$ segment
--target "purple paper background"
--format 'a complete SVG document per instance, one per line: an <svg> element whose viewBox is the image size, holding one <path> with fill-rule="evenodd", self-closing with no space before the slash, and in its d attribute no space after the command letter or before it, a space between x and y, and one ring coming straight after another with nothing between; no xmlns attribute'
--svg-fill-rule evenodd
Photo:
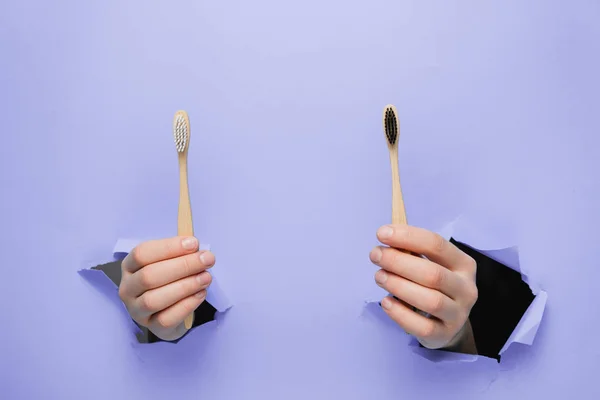
<svg viewBox="0 0 600 400"><path fill-rule="evenodd" d="M598 123L600 3L596 1L327 1L250 1L88 2L73 1L7 1L0 7L1 251L0 399L158 399L163 398L264 399L389 399L412 398L476 399L567 398L576 389L581 399L599 398L597 330L600 325L598 247ZM484 358L472 363L433 364L410 351L407 337L391 324L382 324L363 310L363 299L374 283L368 252L375 243L375 229L390 219L390 168L380 122L382 107L389 102L397 106L401 117L400 167L410 223L437 230L461 213L472 221L489 214L505 219L518 235L521 262L551 298L533 347L511 346L502 365ZM234 305L210 336L196 330L182 348L166 345L150 350L133 348L128 318L104 294L93 288L75 272L110 259L112 247L119 237L163 237L176 233L177 169L170 122L176 109L186 109L191 116L190 182L197 235L210 241ZM211 345L195 347L205 336Z"/></svg>

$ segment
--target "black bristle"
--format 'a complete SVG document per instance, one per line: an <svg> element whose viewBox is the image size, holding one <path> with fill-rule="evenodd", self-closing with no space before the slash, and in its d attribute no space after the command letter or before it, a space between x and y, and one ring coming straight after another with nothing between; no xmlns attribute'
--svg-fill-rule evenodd
<svg viewBox="0 0 600 400"><path fill-rule="evenodd" d="M398 135L398 131L397 120L394 112L392 108L388 108L385 112L384 124L385 126L385 133L389 144L393 146L396 142Z"/></svg>

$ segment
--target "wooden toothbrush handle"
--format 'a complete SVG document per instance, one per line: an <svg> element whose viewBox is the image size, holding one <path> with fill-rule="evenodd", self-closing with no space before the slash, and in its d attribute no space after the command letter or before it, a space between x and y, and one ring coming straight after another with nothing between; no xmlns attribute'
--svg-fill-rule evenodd
<svg viewBox="0 0 600 400"><path fill-rule="evenodd" d="M407 224L406 212L401 187L399 175L398 151L397 147L390 150L390 158L392 173L392 224ZM415 312L422 313L417 308L399 299L394 296L394 298ZM409 251L398 249L402 252L416 256L421 257L420 255Z"/></svg>
<svg viewBox="0 0 600 400"><path fill-rule="evenodd" d="M187 159L185 154L179 155L179 165L180 187L178 218L178 235L183 236L193 236L194 234L190 199L187 172Z"/></svg>
<svg viewBox="0 0 600 400"><path fill-rule="evenodd" d="M406 212L400 182L398 162L398 148L394 148L390 150L390 158L392 174L392 224L407 224Z"/></svg>
<svg viewBox="0 0 600 400"><path fill-rule="evenodd" d="M180 188L178 214L178 236L194 236L193 224L189 191L187 172L187 150L186 152L179 154L179 164ZM184 323L187 330L191 329L194 321L194 314L193 312L186 317Z"/></svg>

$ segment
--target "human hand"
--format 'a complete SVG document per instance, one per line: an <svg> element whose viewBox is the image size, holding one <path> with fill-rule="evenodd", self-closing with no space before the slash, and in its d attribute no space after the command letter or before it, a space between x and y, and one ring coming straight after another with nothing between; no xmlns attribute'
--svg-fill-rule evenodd
<svg viewBox="0 0 600 400"><path fill-rule="evenodd" d="M381 268L375 275L376 283L396 298L390 296L383 299L381 303L382 307L389 316L408 333L415 336L423 346L432 349L454 349L458 352L476 354L475 344L469 320L469 314L478 297L476 282L476 261L439 235L424 229L403 225L388 225L380 228L377 233L379 241L386 246L378 246L370 252L370 260ZM412 307L431 315L426 317L421 313L413 311ZM422 254L425 258L408 253Z"/></svg>
<svg viewBox="0 0 600 400"><path fill-rule="evenodd" d="M121 264L122 276L119 288L119 295L132 318L139 324L146 327L160 339L168 341L177 340L186 333L184 321L187 316L195 311L206 298L206 290L213 279L207 270L214 265L215 257L210 251L199 251L199 243L195 237L175 237L166 239L149 241L140 244L127 255Z"/></svg>

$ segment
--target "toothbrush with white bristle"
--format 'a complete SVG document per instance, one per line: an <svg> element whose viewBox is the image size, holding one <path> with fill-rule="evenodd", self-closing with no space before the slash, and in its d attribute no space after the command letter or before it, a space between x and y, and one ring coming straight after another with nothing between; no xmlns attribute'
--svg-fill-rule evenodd
<svg viewBox="0 0 600 400"><path fill-rule="evenodd" d="M173 127L174 138L178 157L179 167L180 189L178 215L178 236L194 236L193 224L190 200L187 173L187 158L190 139L190 125L188 116L185 111L177 111L174 118ZM187 330L191 329L194 321L194 314L193 312L185 318L184 325Z"/></svg>

